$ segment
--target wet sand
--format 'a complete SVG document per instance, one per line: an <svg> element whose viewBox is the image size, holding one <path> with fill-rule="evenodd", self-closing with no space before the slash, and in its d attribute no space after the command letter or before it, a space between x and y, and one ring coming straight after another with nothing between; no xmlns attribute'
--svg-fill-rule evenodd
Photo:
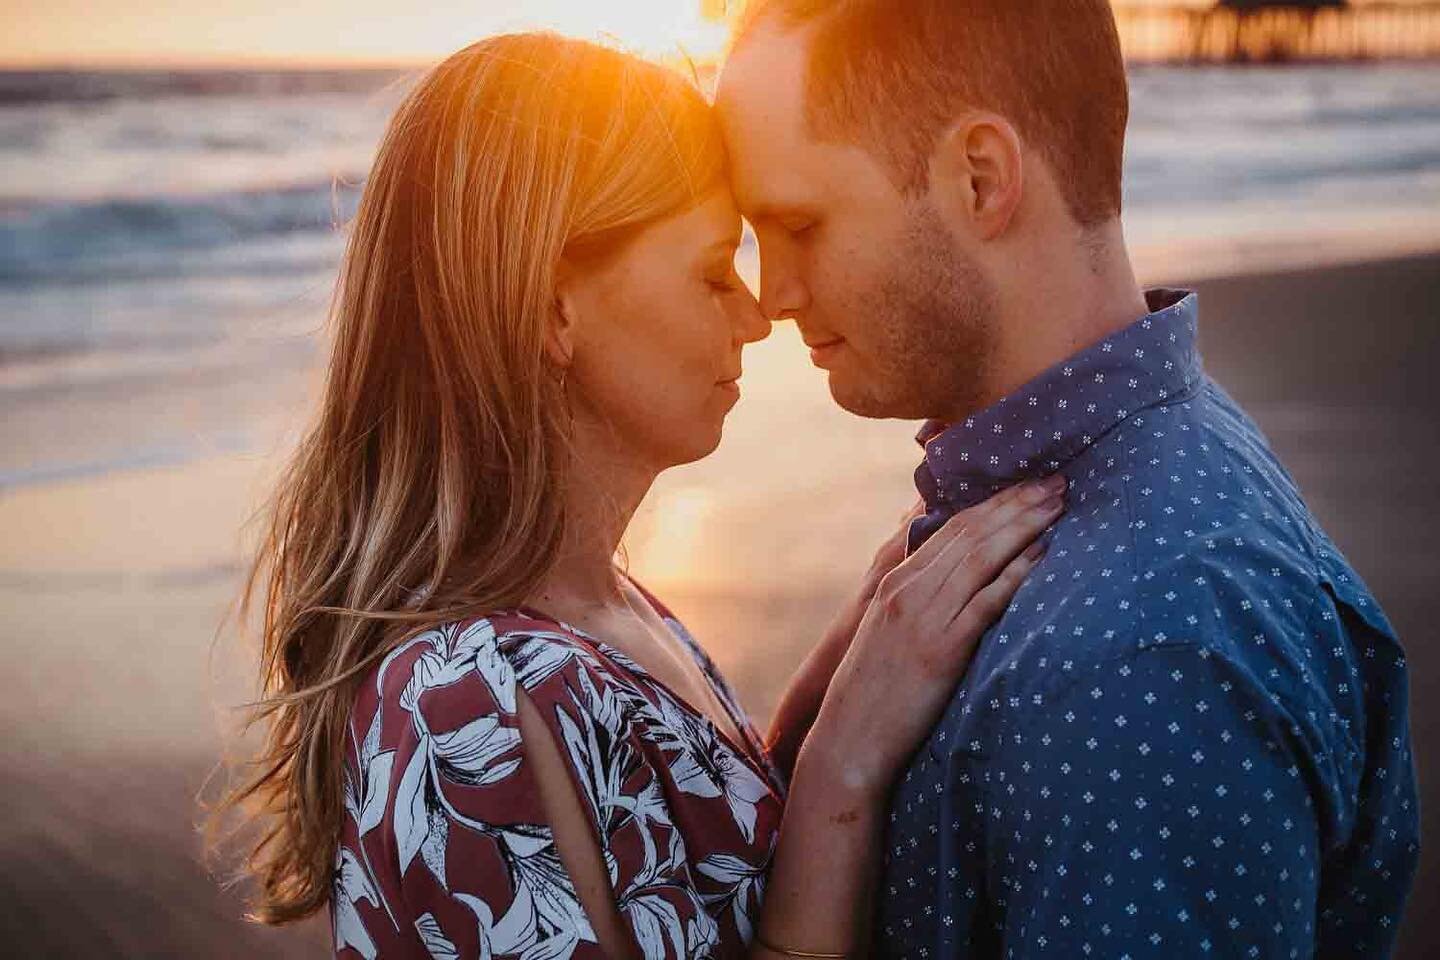
<svg viewBox="0 0 1440 960"><path fill-rule="evenodd" d="M327 940L322 923L276 933L245 924L237 896L220 891L200 861L194 797L217 755L228 707L245 697L246 659L227 634L212 650L211 641L238 582L243 542L237 532L275 463L272 456L223 453L183 465L50 481L0 492L0 619L11 647L0 714L6 775L0 788L0 941L18 956L321 956ZM1377 594L1408 645L1427 841L1440 833L1440 728L1440 652L1430 640L1440 562L1440 261L1439 255L1199 282L1207 367L1259 420L1325 526ZM743 400L715 457L664 476L628 538L632 570L663 595L714 653L759 719L768 715L789 673L913 494L908 481L917 453L909 423L857 421L834 408L788 325L749 354ZM148 394L123 404L59 398L8 415L1 436L24 435L31 451L114 430L175 404ZM304 407L305 384L296 376L232 388L247 414L275 424L267 449L279 449ZM1416 960L1440 946L1440 858L1426 854L1398 955ZM230 398L206 383L201 406L234 407ZM1185 270L1147 271L1147 281L1183 284Z"/></svg>

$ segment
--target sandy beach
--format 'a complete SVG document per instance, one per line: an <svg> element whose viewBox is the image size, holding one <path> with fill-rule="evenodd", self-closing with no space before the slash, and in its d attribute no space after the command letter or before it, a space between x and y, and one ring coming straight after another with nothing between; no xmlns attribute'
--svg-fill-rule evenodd
<svg viewBox="0 0 1440 960"><path fill-rule="evenodd" d="M140 462L128 470L34 477L0 491L0 619L11 650L1 706L6 776L0 790L0 940L17 956L316 956L326 949L323 922L277 933L245 924L237 896L221 892L201 862L195 796L215 762L233 707L248 693L246 652L219 625L239 583L245 542L240 530L304 416L314 377L313 353L301 350L265 368L180 370L143 388L120 379L11 403L0 429L6 475L59 450L123 449L164 417L200 438L204 456ZM1258 419L1319 517L1378 595L1409 647L1427 838L1440 834L1440 776L1428 763L1440 754L1440 652L1431 641L1440 553L1440 485L1435 476L1440 438L1440 258L1438 254L1200 281L1203 344L1208 368ZM835 409L790 325L748 353L745 394L716 456L663 477L626 542L632 571L675 606L735 682L758 719L769 716L784 680L913 495L913 424L859 421ZM1431 854L1423 862L1398 956L1418 960L1440 945L1440 860ZM1193 271L1145 266L1148 282L1184 285Z"/></svg>

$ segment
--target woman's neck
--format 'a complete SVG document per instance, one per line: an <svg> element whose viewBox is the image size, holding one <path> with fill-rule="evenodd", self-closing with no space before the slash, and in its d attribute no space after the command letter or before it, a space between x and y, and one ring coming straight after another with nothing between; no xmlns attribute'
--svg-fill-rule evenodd
<svg viewBox="0 0 1440 960"><path fill-rule="evenodd" d="M584 619L579 612L601 612L627 605L622 578L613 560L625 531L659 472L643 465L633 453L621 452L577 430L570 466L570 480L566 493L567 531L554 565L532 593L533 606L566 618Z"/></svg>

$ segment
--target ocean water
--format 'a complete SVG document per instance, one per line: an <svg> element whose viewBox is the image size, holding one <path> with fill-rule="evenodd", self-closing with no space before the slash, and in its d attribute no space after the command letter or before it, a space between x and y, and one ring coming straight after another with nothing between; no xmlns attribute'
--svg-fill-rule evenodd
<svg viewBox="0 0 1440 960"><path fill-rule="evenodd" d="M70 396L173 376L233 378L278 366L312 364L349 217L385 123L413 74L372 71L214 71L199 73L0 73L0 402L15 416L28 416L36 397ZM1192 239L1342 232L1358 235L1434 228L1440 221L1440 64L1329 67L1205 68L1145 67L1132 72L1132 119L1127 150L1126 220L1131 242L1142 247ZM102 469L122 454L91 451L36 465L17 455L0 464L0 487L75 469ZM190 434L157 427L123 456L145 462L144 450L176 451L192 446ZM753 268L753 249L741 257Z"/></svg>

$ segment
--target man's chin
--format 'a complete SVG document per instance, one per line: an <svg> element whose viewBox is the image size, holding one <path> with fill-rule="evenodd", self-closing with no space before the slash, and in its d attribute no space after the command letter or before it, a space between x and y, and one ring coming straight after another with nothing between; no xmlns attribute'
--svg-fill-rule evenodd
<svg viewBox="0 0 1440 960"><path fill-rule="evenodd" d="M829 387L832 398L837 405L847 412L860 417L872 419L892 419L913 420L924 419L929 415L919 409L922 405L897 398L885 398L879 391L852 383L832 370L829 377Z"/></svg>

